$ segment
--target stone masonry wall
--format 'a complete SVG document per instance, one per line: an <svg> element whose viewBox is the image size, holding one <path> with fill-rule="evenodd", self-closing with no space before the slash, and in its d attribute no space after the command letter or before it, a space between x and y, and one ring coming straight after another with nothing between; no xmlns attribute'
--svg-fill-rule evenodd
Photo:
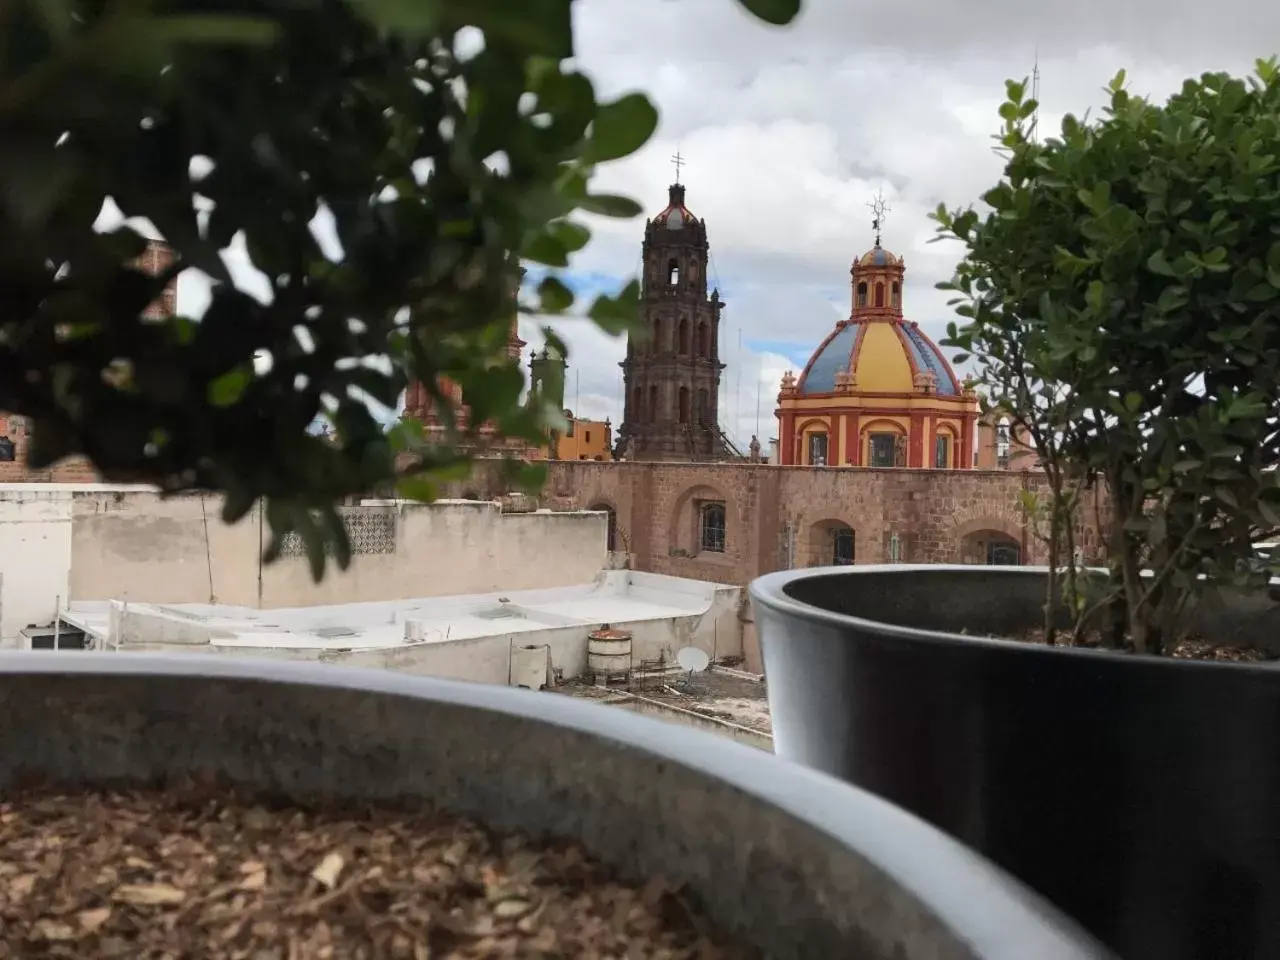
<svg viewBox="0 0 1280 960"><path fill-rule="evenodd" d="M838 524L854 530L855 563L889 562L891 537L898 539L899 563L984 562L980 545L989 537L1017 543L1024 563L1044 563L1047 550L1022 508L1023 491L1042 492L1043 482L1037 474L1005 471L785 467L766 464L684 464L623 462L553 461L541 503L554 509L612 509L616 515L617 549L630 554L636 569L738 585L772 570L829 563L829 529ZM699 501L723 502L726 509L726 540L723 554L699 550L696 507ZM1101 556L1096 495L1089 493L1077 525L1079 545L1088 559ZM496 471L480 469L464 486L471 495L489 498L503 494Z"/></svg>

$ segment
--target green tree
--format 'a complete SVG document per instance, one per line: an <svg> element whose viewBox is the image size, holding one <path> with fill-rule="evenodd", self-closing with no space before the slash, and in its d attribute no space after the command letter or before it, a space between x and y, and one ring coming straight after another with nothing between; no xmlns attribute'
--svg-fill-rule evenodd
<svg viewBox="0 0 1280 960"><path fill-rule="evenodd" d="M1057 522L1070 529L1074 495L1082 483L1104 482L1109 504L1108 580L1100 595L1067 584L1083 629L1100 607L1111 612L1106 632L1114 642L1125 638L1140 652L1164 653L1176 638L1189 603L1208 587L1260 587L1270 574L1253 562L1255 542L1280 528L1280 496L1275 469L1280 451L1276 414L1280 390L1280 150L1280 73L1275 60L1259 61L1255 75L1243 80L1216 72L1188 82L1162 106L1126 92L1123 71L1108 86L1109 105L1097 122L1065 117L1060 136L1039 142L1031 134L1037 103L1025 97L1025 83L1008 82L1000 145L1006 161L1003 179L983 197L989 212L937 210L940 234L962 240L968 249L951 282L964 323L950 327L947 343L976 359L984 384L1030 434L1049 478ZM1051 558L1074 570L1069 556Z"/></svg>
<svg viewBox="0 0 1280 960"><path fill-rule="evenodd" d="M640 92L598 103L591 81L572 66L571 0L30 0L0 7L0 408L32 420L31 466L39 468L71 454L86 454L106 478L225 493L225 521L234 522L265 497L275 553L289 530L303 534L318 579L328 550L345 567L350 551L334 502L395 481L403 494L431 498L436 484L465 467L464 436L488 419L507 436L538 441L560 412L558 399L522 407L523 372L503 353L520 260L552 268L537 290L540 313L564 313L575 298L557 274L591 238L575 212L632 218L641 208L628 198L591 192L594 168L640 149L657 127L657 111ZM434 388L441 375L461 386L473 416L444 444L429 445L412 423L385 432L365 401L393 407L410 377ZM212 301L202 318L146 319L142 313L179 271L192 267L214 278ZM147 217L178 256L174 267L153 278L130 266L145 240L129 227L100 232L93 227L108 197L129 217ZM219 252L238 236L271 286L266 305L234 288ZM617 333L634 313L638 287L590 304L590 319ZM754 15L777 25L794 19L801 0L739 0ZM331 216L343 251L337 260L324 256L310 226L320 210ZM319 413L335 428L329 441L307 431Z"/></svg>

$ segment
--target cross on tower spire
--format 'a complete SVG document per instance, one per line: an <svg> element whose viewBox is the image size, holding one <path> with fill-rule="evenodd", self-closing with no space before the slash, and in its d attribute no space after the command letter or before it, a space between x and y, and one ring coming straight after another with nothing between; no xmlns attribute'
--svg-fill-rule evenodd
<svg viewBox="0 0 1280 960"><path fill-rule="evenodd" d="M671 159L671 161L675 167L676 175L675 180L676 184L680 184L680 173L681 167L687 163L682 156L678 149Z"/></svg>
<svg viewBox="0 0 1280 960"><path fill-rule="evenodd" d="M872 227L875 232L875 247L881 247L881 231L887 214L891 209L885 201L881 191L877 191L875 198L867 205L873 213Z"/></svg>

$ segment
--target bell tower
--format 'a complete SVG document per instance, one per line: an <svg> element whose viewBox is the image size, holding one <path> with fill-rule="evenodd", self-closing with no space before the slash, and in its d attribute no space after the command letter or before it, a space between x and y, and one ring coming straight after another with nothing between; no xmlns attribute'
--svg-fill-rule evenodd
<svg viewBox="0 0 1280 960"><path fill-rule="evenodd" d="M709 461L741 458L719 426L718 397L723 364L719 358L720 315L724 305L717 289L707 293L708 243L705 222L695 217L687 207L685 186L678 182L679 158L677 153L677 182L669 187L669 204L645 225L639 332L628 336L626 358L622 363L624 387L624 415L615 456L635 461Z"/></svg>

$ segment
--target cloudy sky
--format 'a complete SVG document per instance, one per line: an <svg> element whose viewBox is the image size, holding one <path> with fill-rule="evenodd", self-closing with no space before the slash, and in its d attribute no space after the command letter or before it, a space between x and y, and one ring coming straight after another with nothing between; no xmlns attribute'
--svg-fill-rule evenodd
<svg viewBox="0 0 1280 960"><path fill-rule="evenodd" d="M576 22L580 60L604 97L646 89L662 112L658 135L640 155L600 171L596 187L636 197L652 215L664 207L676 149L684 156L688 206L706 222L712 250L712 278L725 297L720 421L743 448L758 426L762 442L776 434L772 409L783 371L802 367L811 350L849 308L848 263L873 243L867 204L880 189L891 207L883 243L907 258L904 312L937 338L949 319L944 297L932 287L950 275L959 248L928 242L934 233L927 215L941 200L952 206L972 202L999 177L999 160L990 150L1005 78L1028 76L1039 56L1043 132L1056 127L1063 113L1097 109L1103 85L1123 66L1134 92L1165 96L1186 77L1209 70L1248 71L1256 57L1280 52L1280 8L1239 0L1206 4L1180 0L1080 0L1072 4L901 0L889 6L850 0L807 0L800 21L787 29L769 28L741 13L735 0L578 0ZM578 319L556 324L572 348L566 402L581 417L622 419L620 361L625 346ZM614 288L638 270L643 222L600 221L594 242L574 261L574 286L582 293ZM201 308L201 285L185 281L179 293L184 311ZM532 318L521 331L534 347L542 339Z"/></svg>

